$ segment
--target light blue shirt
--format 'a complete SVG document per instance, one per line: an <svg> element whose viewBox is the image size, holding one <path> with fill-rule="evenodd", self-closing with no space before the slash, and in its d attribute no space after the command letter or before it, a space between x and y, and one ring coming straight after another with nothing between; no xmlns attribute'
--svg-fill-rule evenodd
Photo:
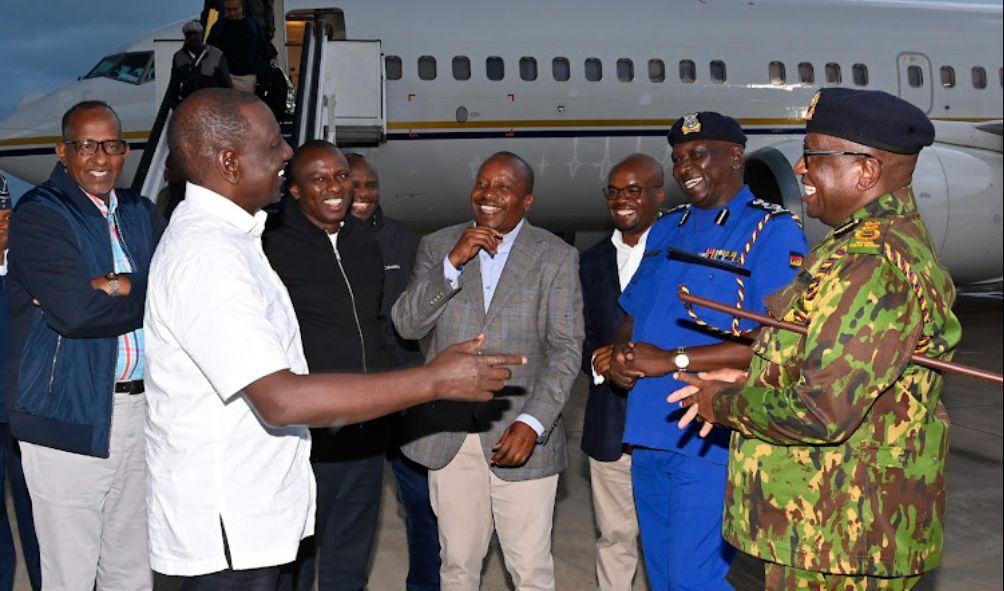
<svg viewBox="0 0 1004 591"><path fill-rule="evenodd" d="M523 225L522 219L513 230L503 236L503 240L499 245L494 256L483 250L479 251L478 255L481 267L481 275L483 290L484 310L487 315L493 296L497 290L498 284L513 245ZM445 277L453 287L458 286L462 270L452 266L447 255L444 259L443 268ZM541 437L545 430L543 424L533 416L523 413L515 419L528 425Z"/></svg>

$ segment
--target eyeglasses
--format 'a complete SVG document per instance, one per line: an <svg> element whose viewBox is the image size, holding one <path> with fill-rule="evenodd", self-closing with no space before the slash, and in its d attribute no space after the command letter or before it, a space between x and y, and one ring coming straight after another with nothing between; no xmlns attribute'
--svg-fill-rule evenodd
<svg viewBox="0 0 1004 591"><path fill-rule="evenodd" d="M123 140L119 139L99 141L88 139L65 141L61 143L72 145L77 155L84 157L89 157L94 156L100 147L106 155L113 156L117 156L125 154L127 147L127 142Z"/></svg>
<svg viewBox="0 0 1004 591"><path fill-rule="evenodd" d="M643 187L639 185L633 184L623 188L619 188L611 185L606 187L603 191L605 198L610 201L617 199L622 193L633 199L639 199L645 190L662 188L662 186Z"/></svg>
<svg viewBox="0 0 1004 591"><path fill-rule="evenodd" d="M872 158L882 165L882 161L872 154L860 152L841 151L831 150L811 150L807 148L803 148L802 156L807 168L809 166L809 157L820 156L854 156Z"/></svg>

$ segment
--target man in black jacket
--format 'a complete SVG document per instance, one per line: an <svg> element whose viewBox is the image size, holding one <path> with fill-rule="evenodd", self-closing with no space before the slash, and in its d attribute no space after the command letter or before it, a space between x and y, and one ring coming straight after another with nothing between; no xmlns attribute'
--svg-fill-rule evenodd
<svg viewBox="0 0 1004 591"><path fill-rule="evenodd" d="M310 141L297 150L290 163L292 201L288 201L263 234L263 250L288 291L299 324L304 352L310 372L369 373L386 369L385 321L381 318L381 299L384 281L383 263L375 235L363 222L347 215L353 195L348 163L334 145L324 141ZM317 483L317 506L314 544L304 543L296 567L296 589L312 589L315 553L319 554L319 591L364 589L378 520L387 429L385 421L377 420L336 429L312 429L312 463Z"/></svg>
<svg viewBox="0 0 1004 591"><path fill-rule="evenodd" d="M391 440L388 458L397 482L397 498L404 509L408 544L409 564L406 586L406 591L438 591L440 587L440 551L437 520L430 503L427 469L404 456L398 448L404 412L393 418ZM376 233L383 259L384 279L382 314L389 319L392 305L406 288L411 277L419 242L419 235L404 222L385 216L380 205L379 179L375 170L361 154L347 154L353 188L351 211L353 216L368 223ZM387 340L395 368L420 366L424 359L417 341L405 339L398 334L392 323L387 322Z"/></svg>
<svg viewBox="0 0 1004 591"><path fill-rule="evenodd" d="M636 271L645 251L648 231L659 216L659 205L664 199L664 174L660 163L648 155L634 154L617 164L611 171L604 194L615 228L612 235L583 253L579 264L584 300L585 341L583 347L583 372L592 377L583 428L582 449L589 457L595 517L598 531L596 568L599 590L604 591L631 590L638 559L638 524L632 497L631 456L622 443L625 420L627 392L608 382L614 334L625 314L617 302L621 292Z"/></svg>

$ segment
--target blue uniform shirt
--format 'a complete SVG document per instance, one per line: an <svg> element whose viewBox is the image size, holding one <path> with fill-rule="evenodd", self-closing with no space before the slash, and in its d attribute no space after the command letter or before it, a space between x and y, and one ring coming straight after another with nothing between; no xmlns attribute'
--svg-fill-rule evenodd
<svg viewBox="0 0 1004 591"><path fill-rule="evenodd" d="M651 229L641 265L619 300L622 307L634 320L633 341L652 343L664 349L714 344L722 339L698 327L691 319L677 295L680 285L686 285L692 294L735 305L738 299L737 274L711 267L667 258L667 246L738 266L745 247L759 227L758 235L742 265L751 270L751 277L743 277L745 295L742 308L757 312L764 312L763 298L791 282L808 248L802 228L787 210L755 199L747 186L723 208L706 210L691 206L679 207L664 215ZM728 431L717 427L707 439L698 438L696 426L681 431L675 424L683 412L680 406L666 402L667 395L683 385L669 375L640 379L629 394L624 439L628 444L662 450L669 450L721 464L727 464ZM733 317L695 306L699 319L723 330L731 330ZM755 328L754 322L741 321L740 330ZM761 223L769 213L771 218Z"/></svg>

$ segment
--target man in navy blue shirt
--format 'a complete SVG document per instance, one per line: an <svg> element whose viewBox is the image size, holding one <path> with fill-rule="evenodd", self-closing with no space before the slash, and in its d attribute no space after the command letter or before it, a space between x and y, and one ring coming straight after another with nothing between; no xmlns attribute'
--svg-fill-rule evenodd
<svg viewBox="0 0 1004 591"><path fill-rule="evenodd" d="M741 334L756 327L728 316L699 309L688 311L676 295L682 285L695 294L762 313L762 298L791 282L808 247L799 223L783 208L758 200L743 183L745 135L736 121L715 112L687 114L672 127L668 139L672 147L673 175L689 202L670 211L650 231L643 261L619 300L628 317L622 323L610 370L612 382L630 390L623 442L633 446L632 480L648 577L653 590L699 589L707 591L732 588L725 580L732 552L721 536L721 516L726 475L728 431L722 430L703 440L695 431L675 428L683 409L666 403L666 395L683 385L672 378L673 371L698 371L728 366L745 368L752 354Z"/></svg>

